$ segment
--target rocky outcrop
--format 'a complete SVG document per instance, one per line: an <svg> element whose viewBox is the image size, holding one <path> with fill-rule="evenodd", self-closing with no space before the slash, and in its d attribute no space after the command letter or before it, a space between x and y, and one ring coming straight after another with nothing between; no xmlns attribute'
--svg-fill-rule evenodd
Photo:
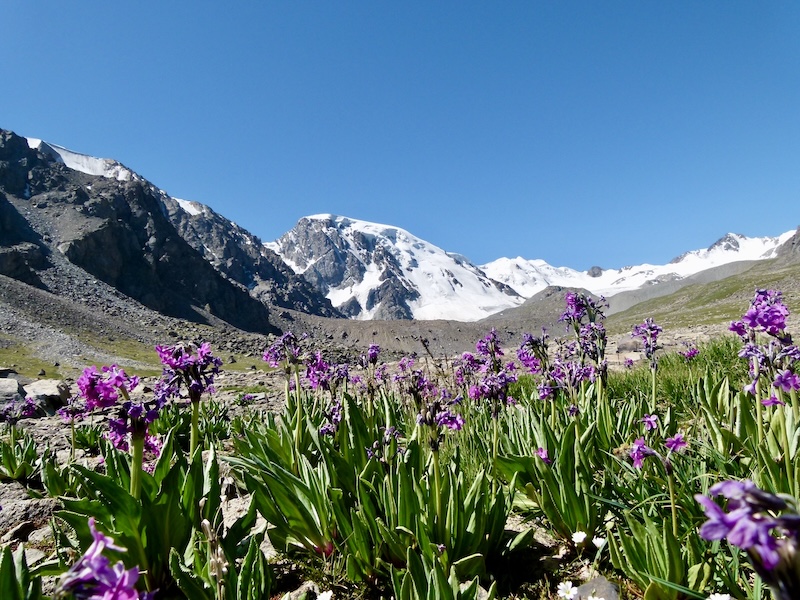
<svg viewBox="0 0 800 600"><path fill-rule="evenodd" d="M800 261L800 228L799 226L794 235L779 248L777 252L777 257L783 262L796 262Z"/></svg>
<svg viewBox="0 0 800 600"><path fill-rule="evenodd" d="M225 277L247 289L253 297L270 306L297 310L309 314L327 317L342 317L341 313L333 308L329 300L302 277L295 274L275 252L265 247L259 238L204 205L194 202L179 201L166 196L163 201L167 216L183 238Z"/></svg>
<svg viewBox="0 0 800 600"><path fill-rule="evenodd" d="M85 174L68 168L51 155L29 148L26 140L6 131L0 131L0 221L1 231L23 231L15 238L4 235L1 240L0 273L34 284L47 266L45 258L62 256L85 272L159 313L199 322L223 321L243 330L265 333L277 331L270 323L266 306L226 279L181 237L164 213L161 192L140 178L123 181Z"/></svg>

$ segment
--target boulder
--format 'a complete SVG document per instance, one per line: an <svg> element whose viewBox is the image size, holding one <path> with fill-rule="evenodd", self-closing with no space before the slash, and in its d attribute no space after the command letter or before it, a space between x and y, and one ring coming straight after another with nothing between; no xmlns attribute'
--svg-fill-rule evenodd
<svg viewBox="0 0 800 600"><path fill-rule="evenodd" d="M0 408L11 401L19 401L24 399L25 390L24 389L17 380L9 378L0 378Z"/></svg>
<svg viewBox="0 0 800 600"><path fill-rule="evenodd" d="M54 379L41 379L33 382L24 386L24 392L26 396L34 399L42 411L48 415L53 415L57 409L65 405L70 396L70 387L65 381Z"/></svg>

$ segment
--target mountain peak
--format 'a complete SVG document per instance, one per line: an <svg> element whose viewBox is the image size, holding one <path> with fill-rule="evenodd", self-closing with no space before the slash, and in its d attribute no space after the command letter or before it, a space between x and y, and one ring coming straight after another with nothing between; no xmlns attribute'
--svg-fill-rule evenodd
<svg viewBox="0 0 800 600"><path fill-rule="evenodd" d="M267 246L275 251L293 268L324 293L336 307L352 317L360 319L446 319L464 321L476 321L500 310L520 304L524 300L511 289L491 279L463 256L449 253L398 227L332 215L314 215L300 219L294 229Z"/></svg>

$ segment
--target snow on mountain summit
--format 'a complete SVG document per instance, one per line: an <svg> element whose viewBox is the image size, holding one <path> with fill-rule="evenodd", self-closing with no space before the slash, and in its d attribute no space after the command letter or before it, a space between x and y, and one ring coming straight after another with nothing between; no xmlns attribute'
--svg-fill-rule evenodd
<svg viewBox="0 0 800 600"><path fill-rule="evenodd" d="M524 299L511 289L492 280L462 256L448 253L401 228L328 214L321 214L302 218L292 230L267 246L276 252L296 271L325 293L334 305L349 316L360 319L391 319L404 318L427 319L478 320L501 310L521 304Z"/></svg>
<svg viewBox="0 0 800 600"><path fill-rule="evenodd" d="M793 236L795 229L776 237L748 237L738 234L728 233L708 248L687 252L665 265L645 264L614 269L604 269L594 268L588 271L579 271L565 267L553 267L542 260L530 260L519 257L513 259L501 258L479 267L490 277L508 285L525 297L530 297L549 286L558 286L583 288L595 294L610 297L617 293L641 288L646 285L665 281L682 279L714 267L735 262L769 259L775 257L779 247Z"/></svg>
<svg viewBox="0 0 800 600"><path fill-rule="evenodd" d="M31 149L38 150L43 153L66 165L70 169L91 175L115 179L119 181L128 181L141 179L140 177L117 161L110 159L97 158L70 150L61 146L47 142L37 138L26 138Z"/></svg>

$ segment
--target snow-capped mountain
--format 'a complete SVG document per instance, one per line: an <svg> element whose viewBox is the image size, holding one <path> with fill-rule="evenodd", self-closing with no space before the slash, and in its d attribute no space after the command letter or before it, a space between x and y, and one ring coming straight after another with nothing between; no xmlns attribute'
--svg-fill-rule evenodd
<svg viewBox="0 0 800 600"><path fill-rule="evenodd" d="M296 273L301 274L327 296L335 307L350 317L361 319L448 319L464 321L475 321L501 310L521 304L525 300L510 288L493 280L462 256L447 252L400 228L327 214L303 217L293 229L276 241L266 245L282 257Z"/></svg>
<svg viewBox="0 0 800 600"><path fill-rule="evenodd" d="M795 234L794 229L776 237L753 238L729 233L706 249L689 251L665 265L645 264L614 269L593 268L587 271L552 266L540 259L502 258L478 267L459 254L443 250L397 227L327 214L308 216L276 241L262 245L259 239L202 204L173 198L116 160L92 157L36 138L26 138L29 147L75 171L124 183L140 183L160 198L166 215L185 240L228 279L249 290L252 296L275 305L325 316L345 315L356 319L446 319L471 322L518 305L550 286L580 288L608 297L663 282L675 282L724 264L774 258L779 248ZM31 192L27 187L23 194L27 198Z"/></svg>
<svg viewBox="0 0 800 600"><path fill-rule="evenodd" d="M565 267L553 267L542 260L518 258L501 258L479 267L491 278L506 284L526 298L530 297L549 286L558 286L583 288L595 294L610 297L617 293L638 289L661 282L679 280L714 267L735 262L769 259L777 256L778 248L794 235L795 229L776 237L753 238L738 234L729 233L706 249L692 250L664 265L645 264L605 270L595 267L587 271L579 271Z"/></svg>

